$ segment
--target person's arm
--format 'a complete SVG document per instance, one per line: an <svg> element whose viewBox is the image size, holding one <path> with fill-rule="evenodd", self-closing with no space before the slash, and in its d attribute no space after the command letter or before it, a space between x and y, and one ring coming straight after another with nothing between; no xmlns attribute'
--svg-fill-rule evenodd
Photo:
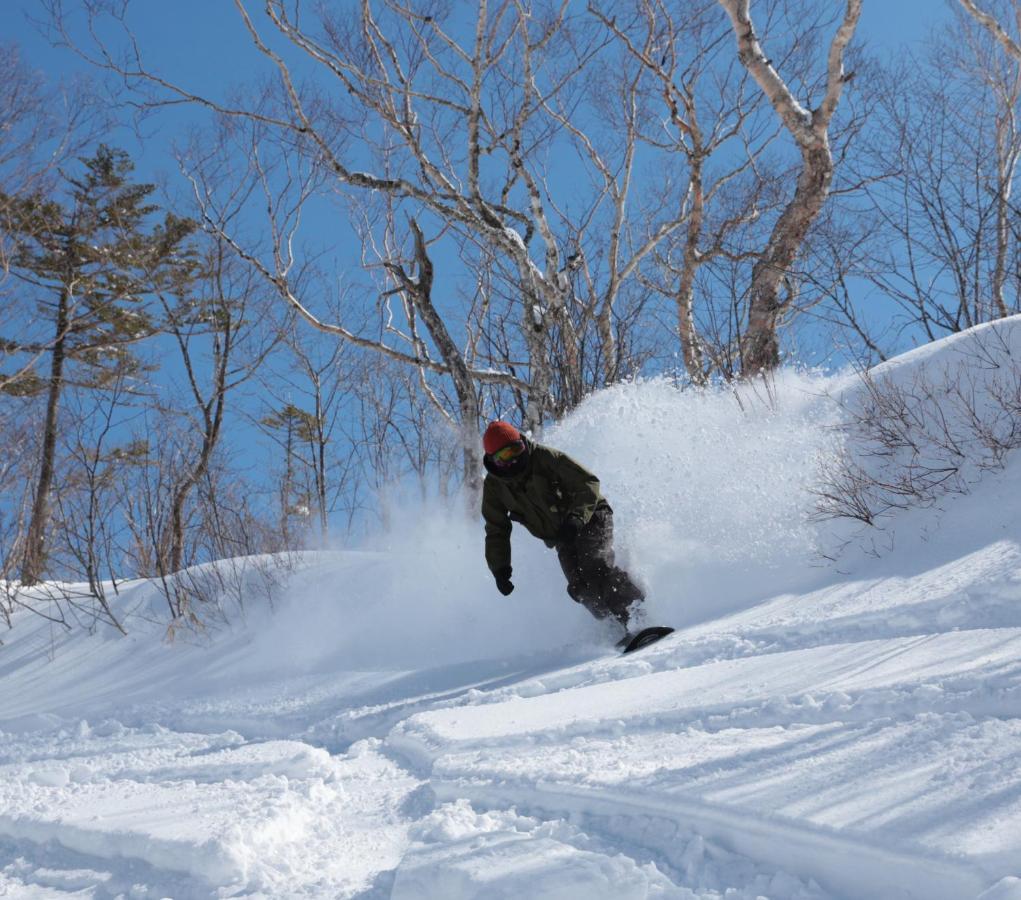
<svg viewBox="0 0 1021 900"><path fill-rule="evenodd" d="M506 577L510 578L511 560L511 547L510 538L512 525L507 508L501 503L487 481L483 485L482 512L485 523L485 555L487 564L494 576L506 572Z"/></svg>

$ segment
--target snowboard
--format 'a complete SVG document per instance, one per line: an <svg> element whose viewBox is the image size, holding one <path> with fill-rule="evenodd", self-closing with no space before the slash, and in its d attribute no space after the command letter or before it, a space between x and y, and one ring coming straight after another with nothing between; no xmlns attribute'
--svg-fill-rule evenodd
<svg viewBox="0 0 1021 900"><path fill-rule="evenodd" d="M672 633L676 629L666 626L650 626L642 629L634 634L626 633L617 644L623 654L628 654L647 646Z"/></svg>

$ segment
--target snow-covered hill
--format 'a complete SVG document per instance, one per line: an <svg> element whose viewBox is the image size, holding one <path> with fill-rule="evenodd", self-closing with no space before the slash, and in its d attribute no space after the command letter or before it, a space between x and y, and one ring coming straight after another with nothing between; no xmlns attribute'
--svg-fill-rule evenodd
<svg viewBox="0 0 1021 900"><path fill-rule="evenodd" d="M124 586L116 600L130 636L109 629L64 631L29 613L20 614L0 647L0 897L110 897L613 898L886 898L1016 900L1021 897L1021 458L1007 456L1005 468L963 473L971 493L890 515L862 541L845 527L813 521L813 486L841 451L839 398L853 404L857 381L787 374L769 392L680 394L664 381L618 386L595 396L544 438L593 467L615 509L621 554L649 586L649 619L678 625L678 633L633 657L614 656L607 632L567 599L553 554L515 535L515 594L503 599L493 588L481 557L481 527L427 509L407 510L400 527L376 552L335 552L304 556L273 609L254 601L230 625L164 642L159 594L144 581ZM1015 319L908 354L877 374L904 384L920 373L987 372L974 348L995 333L999 346L1021 357L1021 320Z"/></svg>

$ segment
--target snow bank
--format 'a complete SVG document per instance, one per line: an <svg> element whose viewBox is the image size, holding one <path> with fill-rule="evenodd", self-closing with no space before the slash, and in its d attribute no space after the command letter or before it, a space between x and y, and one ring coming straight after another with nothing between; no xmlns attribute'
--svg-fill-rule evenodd
<svg viewBox="0 0 1021 900"><path fill-rule="evenodd" d="M821 506L850 520L867 523L868 528L848 532L856 544L876 540L877 529L886 529L910 510L938 506L947 496L968 494L989 471L1001 471L1011 455L1021 448L1021 315L959 333L879 366L837 394L847 416L845 452L825 470L820 487L826 498Z"/></svg>

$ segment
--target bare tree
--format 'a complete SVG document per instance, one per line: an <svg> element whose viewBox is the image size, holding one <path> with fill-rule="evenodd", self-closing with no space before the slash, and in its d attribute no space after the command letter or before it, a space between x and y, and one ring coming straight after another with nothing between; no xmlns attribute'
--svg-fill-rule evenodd
<svg viewBox="0 0 1021 900"><path fill-rule="evenodd" d="M124 488L122 510L128 535L124 549L126 560L138 577L160 578L170 605L170 613L174 615L167 569L161 558L161 551L165 544L164 535L168 532L171 500L176 479L174 464L176 449L182 439L180 433L188 427L179 418L166 415L151 404L144 409L142 420L132 429L131 440L138 450L121 476Z"/></svg>
<svg viewBox="0 0 1021 900"><path fill-rule="evenodd" d="M354 406L344 423L346 439L355 450L363 475L356 485L358 492L368 488L371 496L357 495L350 498L348 511L351 524L366 524L366 513L373 513L385 530L392 526L394 505L411 498L421 501L438 496L448 498L455 496L463 470L463 450L445 418L438 412L435 401L423 391L418 373L412 368L378 357L366 356L363 365L357 369L351 384ZM443 401L452 409L452 397Z"/></svg>
<svg viewBox="0 0 1021 900"><path fill-rule="evenodd" d="M1005 286L1008 275L1008 253L1018 237L1010 222L1017 215L1012 203L1013 184L1021 152L1021 128L1018 121L1018 105L1021 98L1021 48L988 13L981 12L971 0L961 0L963 7L1008 51L1008 65L990 64L986 48L970 34L966 44L967 66L975 80L994 98L993 128L994 166L992 185L987 188L993 196L995 259L990 277L989 289L993 315L1007 316L1018 308L1019 294L1016 285L1013 305L1005 298ZM1021 27L1021 6L1014 1L999 4L1004 16L1012 14L1016 27Z"/></svg>
<svg viewBox="0 0 1021 900"><path fill-rule="evenodd" d="M546 316L564 305L564 297L555 276L559 257L546 217L538 181L525 167L526 154L534 153L534 137L525 133L535 114L536 67L558 47L554 39L563 23L564 11L532 15L506 4L491 15L483 3L472 39L464 47L445 29L441 15L420 14L395 4L386 4L382 23L367 2L361 5L357 19L324 10L313 25L299 24L281 4L266 6L267 24L340 86L353 105L333 110L299 87L287 62L266 43L245 3L237 3L244 29L277 74L282 101L268 112L255 105L228 107L177 86L148 71L138 57L125 66L103 48L94 61L158 93L151 102L190 100L231 117L242 117L267 127L293 151L312 153L334 182L346 188L375 191L411 201L446 221L453 221L495 243L514 261L522 277L524 336L530 348L532 373L527 385L532 420L538 424L546 407L550 374L544 337ZM325 326L296 295L292 281L295 219L275 230L274 256L268 264L238 242L237 247L307 320L317 327ZM372 155L385 143L400 148L402 171L392 176L355 170L344 145L353 136ZM484 191L482 159L498 151L506 157L502 184ZM497 67L517 47L514 61L528 70L517 99L509 93L510 79ZM536 229L544 234L549 265L545 273L533 263L526 245ZM525 185L527 214L507 206L507 195L520 182ZM493 82L493 109L484 109L483 86ZM53 4L54 19L60 28L66 21L59 4ZM476 373L481 378L514 380L501 372ZM350 340L357 337L336 325L329 330ZM111 12L123 22L121 11L95 6L91 12ZM373 117L367 130L359 124L367 114Z"/></svg>
<svg viewBox="0 0 1021 900"><path fill-rule="evenodd" d="M966 11L991 34L1014 60L1021 63L1021 47L1014 38L1009 35L995 16L979 8L973 0L959 0ZM1021 27L1021 7L1015 2L1010 2L1016 26Z"/></svg>
<svg viewBox="0 0 1021 900"><path fill-rule="evenodd" d="M307 330L300 334L292 322L283 335L291 362L286 371L270 370L259 378L266 392L273 400L272 408L259 417L258 424L283 451L283 476L279 484L280 507L280 529L286 548L297 546L290 522L294 517L307 526L313 506L317 515L321 540L325 541L330 529L330 516L344 491L350 489L350 480L355 467L353 456L339 429L341 415L346 411L352 373L356 365L353 352L346 343L333 340L315 342Z"/></svg>
<svg viewBox="0 0 1021 900"><path fill-rule="evenodd" d="M589 9L620 43L628 59L637 64L647 83L625 71L628 84L641 91L641 117L632 127L641 143L655 152L668 174L661 188L654 184L649 192L672 198L676 205L676 225L652 248L656 265L640 273L645 282L674 301L683 362L689 377L696 384L704 384L710 371L721 368L721 352L710 349L698 327L695 301L700 270L722 256L732 260L752 258L736 247L735 233L761 216L764 202L761 155L777 135L776 127L761 120L762 95L748 92L749 77L725 46L726 30L711 2L688 2L675 10L659 0L644 0L630 18L605 12L590 2Z"/></svg>
<svg viewBox="0 0 1021 900"><path fill-rule="evenodd" d="M821 517L850 519L875 527L895 511L934 504L947 494L967 494L985 471L1003 469L1007 459L1021 447L1021 371L1016 362L1013 336L1008 328L981 331L940 367L907 375L896 371L863 375L861 384L842 401L846 409L845 446L828 466L817 489L817 510Z"/></svg>
<svg viewBox="0 0 1021 900"><path fill-rule="evenodd" d="M259 309L261 297L253 272L240 266L229 247L215 238L210 241L203 258L182 280L156 293L163 311L159 329L174 338L185 374L186 392L192 402L189 435L198 437L197 447L191 439L180 450L180 461L171 500L167 527L161 538L159 558L162 572L178 573L185 565L185 533L188 502L194 490L206 477L223 432L229 392L251 378L279 336L264 308ZM200 367L208 363L208 375L204 377Z"/></svg>
<svg viewBox="0 0 1021 900"><path fill-rule="evenodd" d="M1014 184L1021 152L1021 123L1017 117L1021 94L1021 62L997 51L993 39L958 7L953 21L932 36L925 52L889 73L871 155L893 163L894 171L869 190L880 218L874 231L877 245L866 275L902 311L899 325L930 340L1018 311L1021 293L1017 267L1021 254L1014 199Z"/></svg>
<svg viewBox="0 0 1021 900"><path fill-rule="evenodd" d="M0 151L0 193L7 199L0 203L0 226L5 225L6 205L10 198L51 191L56 185L59 169L96 140L108 127L109 121L94 89L86 80L80 79L67 83L50 84L42 73L32 69L18 45L3 42L0 46L0 132L5 136ZM5 252L0 258L3 272L7 271L7 256Z"/></svg>
<svg viewBox="0 0 1021 900"><path fill-rule="evenodd" d="M828 196L835 168L830 142L830 126L848 76L844 70L844 53L854 35L861 12L862 0L847 0L843 18L830 43L826 61L825 86L818 104L810 110L799 100L764 51L750 14L750 0L718 0L730 18L737 44L738 56L771 104L800 152L801 164L794 193L776 222L760 257L752 269L747 330L742 343L743 372L750 376L776 367L780 360L777 326L785 308L790 305L793 293L789 277L807 234ZM785 282L788 287L788 297L783 297Z"/></svg>
<svg viewBox="0 0 1021 900"><path fill-rule="evenodd" d="M40 425L40 414L36 406L21 400L13 410L4 409L0 422L5 435L7 450L0 459L0 496L4 501L0 506L0 581L2 588L0 595L0 614L9 626L18 586L14 580L19 566L19 555L31 510L32 498L32 485Z"/></svg>
<svg viewBox="0 0 1021 900"><path fill-rule="evenodd" d="M423 360L428 359L428 349L418 334L417 321L421 320L449 370L457 400L457 416L453 417L429 386L425 369L419 366L422 389L433 402L440 415L447 419L463 448L464 463L463 476L470 506L474 509L481 494L481 454L478 447L479 396L471 370L433 301L434 269L425 237L417 221L410 219L409 224L413 237L413 266L411 270L401 261L392 257L383 262L405 302L406 318L410 327L410 336Z"/></svg>
<svg viewBox="0 0 1021 900"><path fill-rule="evenodd" d="M75 391L69 399L76 407L61 431L67 459L65 480L54 492L54 516L56 523L53 554L71 573L83 575L88 585L87 595L95 602L94 619L106 621L125 634L124 627L108 601L106 581L117 591L118 571L122 561L118 548L119 510L118 493L127 481L126 472L142 449L132 442L118 443L116 437L120 425L119 418L131 412L124 404L129 391L129 379L122 374L104 391ZM85 598L77 598L74 603L80 608Z"/></svg>
<svg viewBox="0 0 1021 900"><path fill-rule="evenodd" d="M878 301L889 309L888 291L868 287L869 281L877 285L886 279L891 271L888 263L892 242L883 214L859 196L851 210L840 209L835 202L822 212L813 229L804 263L798 276L803 286L802 295L808 294L816 299L806 319L820 348L820 354L834 355L853 361L856 368L863 370L888 359L897 345L898 333L904 327L890 316L879 317L873 313ZM873 179L864 195L882 195L885 189L877 182L884 176L891 185L897 176L886 173ZM885 167L888 159L883 155L881 164Z"/></svg>

